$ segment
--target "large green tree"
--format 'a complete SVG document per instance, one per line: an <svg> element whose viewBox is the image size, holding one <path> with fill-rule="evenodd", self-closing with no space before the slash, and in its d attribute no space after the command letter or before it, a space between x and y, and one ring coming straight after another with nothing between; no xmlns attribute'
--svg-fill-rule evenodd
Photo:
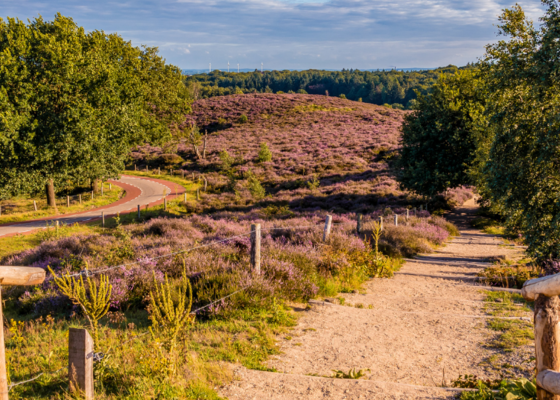
<svg viewBox="0 0 560 400"><path fill-rule="evenodd" d="M495 133L484 172L487 187L493 201L499 205L510 226L520 230L526 238L530 252L540 260L560 258L560 61L560 16L559 5L556 0L544 0L543 3L547 8L540 27L536 29L526 17L521 7L517 6L505 11L501 17L500 33L507 38L487 47L487 54L483 67L490 93L488 110L492 128Z"/></svg>
<svg viewBox="0 0 560 400"><path fill-rule="evenodd" d="M116 176L124 167L125 160L132 146L148 141L155 142L166 140L182 121L189 110L189 103L181 72L178 68L167 65L154 48L136 48L117 35L99 31L87 32L67 17L57 15L52 22L38 18L28 24L15 19L0 20L0 198L19 194L39 191L51 182L60 187Z"/></svg>
<svg viewBox="0 0 560 400"><path fill-rule="evenodd" d="M414 111L405 117L403 128L402 147L399 163L399 181L403 187L422 195L432 196L448 189L472 183L469 171L473 167L476 156L477 143L484 134L485 89L479 71L475 69L467 69L452 75L441 75L429 94L423 95L419 94Z"/></svg>

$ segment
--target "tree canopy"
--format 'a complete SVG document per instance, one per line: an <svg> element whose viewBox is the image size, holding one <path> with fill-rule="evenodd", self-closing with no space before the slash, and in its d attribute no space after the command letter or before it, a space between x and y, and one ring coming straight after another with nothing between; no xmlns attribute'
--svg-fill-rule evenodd
<svg viewBox="0 0 560 400"><path fill-rule="evenodd" d="M428 95L419 94L414 112L406 116L403 126L402 148L399 160L399 179L403 187L423 195L433 196L447 189L472 183L468 172L476 156L477 140L482 134L485 97L482 81L477 70L464 70L452 75L441 75Z"/></svg>
<svg viewBox="0 0 560 400"><path fill-rule="evenodd" d="M178 68L168 65L158 56L156 48L138 48L123 40L120 36L99 31L87 32L68 18L58 14L53 21L46 21L39 17L28 24L16 19L0 20L0 198L41 190L47 181L52 180L59 186L69 186L90 179L114 177L124 168L124 162L132 146L148 141L157 142L169 138L172 130L182 122L190 107L181 72Z"/></svg>
<svg viewBox="0 0 560 400"><path fill-rule="evenodd" d="M229 73L215 70L208 74L199 74L191 76L186 79L186 84L190 86L196 97L204 98L234 94L258 92L262 93L269 92L292 92L324 95L327 91L331 97L344 95L347 99L358 101L360 99L365 102L381 105L386 104L410 105L410 101L416 99L416 92L424 94L428 93L440 74L454 74L458 69L455 65L433 70L404 72L395 70L389 71L366 71L354 70L332 71L317 70L295 71L256 71L248 73Z"/></svg>

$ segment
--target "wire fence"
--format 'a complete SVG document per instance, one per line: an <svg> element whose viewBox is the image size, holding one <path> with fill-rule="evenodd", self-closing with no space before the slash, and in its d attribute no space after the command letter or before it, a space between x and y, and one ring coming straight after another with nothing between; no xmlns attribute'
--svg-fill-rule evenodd
<svg viewBox="0 0 560 400"><path fill-rule="evenodd" d="M294 230L315 229L322 226L319 224L309 224L309 225L278 227L274 227L262 229L258 228L242 234L233 236L183 250L172 252L162 255L119 265L111 267L101 268L93 270L84 270L76 274L66 275L70 277L88 276L144 263L148 261L154 261L165 258L188 253L197 250L228 242L233 240L250 236L258 232L285 231ZM210 303L189 312L189 314L195 314L227 299L252 287L249 285L234 292L215 300ZM32 382L44 375L54 375L69 368L66 366L53 371L45 371L40 373L34 377L26 380L10 384L8 387L9 390L17 386ZM93 354L94 362L99 362L112 353L115 349L109 348L106 353L98 352ZM138 339L147 335L150 331L149 330L134 336L120 343L118 347L121 348L132 341ZM327 224L331 226L340 226L345 225L348 223L339 222Z"/></svg>

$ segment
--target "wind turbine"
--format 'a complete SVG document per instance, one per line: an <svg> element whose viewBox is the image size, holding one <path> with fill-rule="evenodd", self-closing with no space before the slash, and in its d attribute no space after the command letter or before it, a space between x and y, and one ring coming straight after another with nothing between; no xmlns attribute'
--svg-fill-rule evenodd
<svg viewBox="0 0 560 400"><path fill-rule="evenodd" d="M230 64L228 60L228 74L230 71Z"/></svg>
<svg viewBox="0 0 560 400"><path fill-rule="evenodd" d="M209 63L209 72L211 72L211 63Z"/></svg>
<svg viewBox="0 0 560 400"><path fill-rule="evenodd" d="M261 74L263 71L263 64L261 61Z"/></svg>
<svg viewBox="0 0 560 400"><path fill-rule="evenodd" d="M239 62L237 65L238 69L238 74L239 72Z"/></svg>

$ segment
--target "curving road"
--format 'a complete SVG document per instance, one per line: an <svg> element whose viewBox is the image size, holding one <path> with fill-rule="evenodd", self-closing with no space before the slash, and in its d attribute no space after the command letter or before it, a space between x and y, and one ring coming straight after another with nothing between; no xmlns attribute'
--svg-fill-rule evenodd
<svg viewBox="0 0 560 400"><path fill-rule="evenodd" d="M106 216L133 211L136 211L138 205L142 206L158 204L162 202L164 190L169 194L174 192L176 186L168 182L153 179L128 176L123 176L117 181L109 181L124 188L127 193L126 197L112 204L89 211L72 214L55 216L36 220L4 225L0 225L0 237L7 235L19 234L39 229L44 228L49 224L53 225L54 221L58 221L62 224L66 224L83 223L101 217L101 213L104 212ZM184 188L178 187L180 190L177 195L184 193Z"/></svg>

